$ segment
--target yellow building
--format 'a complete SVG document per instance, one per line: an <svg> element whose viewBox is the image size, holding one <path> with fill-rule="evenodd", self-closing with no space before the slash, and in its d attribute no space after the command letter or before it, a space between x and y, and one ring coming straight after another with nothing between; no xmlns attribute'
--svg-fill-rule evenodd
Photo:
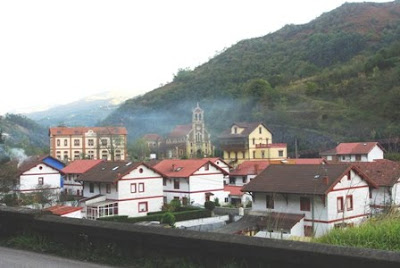
<svg viewBox="0 0 400 268"><path fill-rule="evenodd" d="M185 157L189 158L208 157L213 155L211 140L209 132L205 129L204 112L197 103L197 107L194 108L192 112L192 123L185 125L179 125L174 128L165 139L164 149L164 153L166 158L181 158Z"/></svg>
<svg viewBox="0 0 400 268"><path fill-rule="evenodd" d="M127 130L123 127L53 127L49 129L50 145L50 155L55 158L62 160L66 162L84 158L89 159L100 159L116 161L117 160L125 160L127 152Z"/></svg>
<svg viewBox="0 0 400 268"><path fill-rule="evenodd" d="M255 122L249 123L245 122L243 123L235 123L231 125L230 129L226 130L219 138L221 148L223 151L223 158L231 163L235 163L239 164L246 160L282 160L287 158L287 144L283 143L272 143L272 134L263 123Z"/></svg>

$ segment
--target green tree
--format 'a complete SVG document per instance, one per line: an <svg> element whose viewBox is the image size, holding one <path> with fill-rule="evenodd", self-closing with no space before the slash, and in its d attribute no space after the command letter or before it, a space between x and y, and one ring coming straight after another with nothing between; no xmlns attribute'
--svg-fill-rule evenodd
<svg viewBox="0 0 400 268"><path fill-rule="evenodd" d="M141 161L145 160L149 155L150 154L150 150L147 143L145 139L141 138L140 138L136 140L129 146L128 152L132 160L133 159Z"/></svg>

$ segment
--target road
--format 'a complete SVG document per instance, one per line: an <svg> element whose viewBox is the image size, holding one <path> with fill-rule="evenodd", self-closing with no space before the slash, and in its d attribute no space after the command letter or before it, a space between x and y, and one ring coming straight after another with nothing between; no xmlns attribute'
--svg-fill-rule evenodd
<svg viewBox="0 0 400 268"><path fill-rule="evenodd" d="M54 256L31 252L30 251L18 250L4 247L0 247L0 268L34 268L38 267L43 268L71 268L75 267L90 268L105 268L111 266L107 266L84 262L79 261L71 260L64 258Z"/></svg>

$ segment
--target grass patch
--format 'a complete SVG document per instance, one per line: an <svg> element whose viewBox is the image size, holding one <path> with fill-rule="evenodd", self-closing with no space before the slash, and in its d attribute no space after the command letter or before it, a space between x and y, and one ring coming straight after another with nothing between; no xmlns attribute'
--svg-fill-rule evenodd
<svg viewBox="0 0 400 268"><path fill-rule="evenodd" d="M327 234L321 237L313 239L312 242L337 245L385 250L394 251L400 251L400 213L396 212L397 213L390 213L371 218L359 226L343 229L334 229Z"/></svg>

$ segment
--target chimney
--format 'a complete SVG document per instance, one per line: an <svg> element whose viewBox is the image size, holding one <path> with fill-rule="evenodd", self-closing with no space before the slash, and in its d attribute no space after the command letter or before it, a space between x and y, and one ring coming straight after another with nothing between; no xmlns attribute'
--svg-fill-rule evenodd
<svg viewBox="0 0 400 268"><path fill-rule="evenodd" d="M172 164L172 171L175 171L175 164Z"/></svg>
<svg viewBox="0 0 400 268"><path fill-rule="evenodd" d="M259 165L257 164L254 165L255 174L258 175L259 171L258 173L259 169Z"/></svg>
<svg viewBox="0 0 400 268"><path fill-rule="evenodd" d="M329 181L329 178L326 176L322 178L324 179L322 180L325 185L328 185Z"/></svg>

